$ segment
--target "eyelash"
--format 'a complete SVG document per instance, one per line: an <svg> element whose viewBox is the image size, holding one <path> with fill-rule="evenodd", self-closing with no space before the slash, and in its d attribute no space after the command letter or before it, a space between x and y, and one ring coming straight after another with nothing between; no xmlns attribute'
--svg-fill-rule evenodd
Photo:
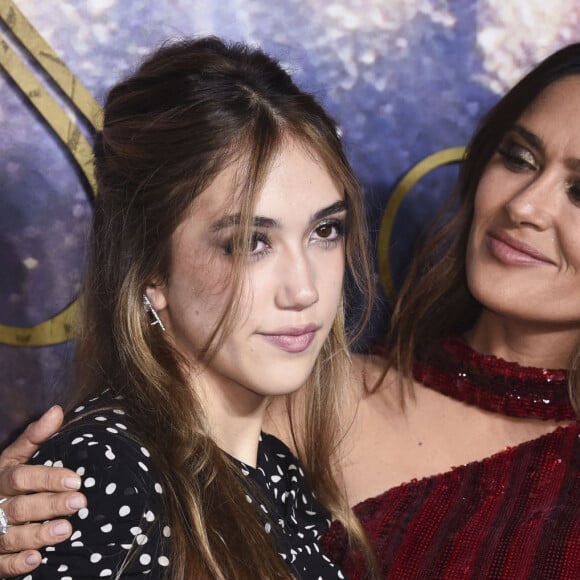
<svg viewBox="0 0 580 580"><path fill-rule="evenodd" d="M504 164L509 170L519 172L531 170L534 171L539 169L535 157L532 152L525 147L516 142L510 142L505 146L499 147L498 152L502 158ZM575 204L580 205L580 183L576 182L567 183L566 192L571 201ZM531 160L525 158L529 156Z"/></svg>
<svg viewBox="0 0 580 580"><path fill-rule="evenodd" d="M323 238L315 238L315 243L323 248L332 248L341 243L345 233L345 219L335 219L331 220L325 220L316 225L311 232L310 237L322 228L329 227L335 230L333 239ZM256 230L252 235L250 242L250 248L255 248L257 243L261 243L266 244L267 248L257 251L250 249L249 256L250 260L256 261L264 257L270 253L272 249L268 237L265 233ZM233 253L233 238L227 241L223 246L224 254L231 256Z"/></svg>
<svg viewBox="0 0 580 580"><path fill-rule="evenodd" d="M501 146L498 151L502 158L505 166L512 171L536 170L538 168L535 156L526 148L515 142L511 142L505 146Z"/></svg>

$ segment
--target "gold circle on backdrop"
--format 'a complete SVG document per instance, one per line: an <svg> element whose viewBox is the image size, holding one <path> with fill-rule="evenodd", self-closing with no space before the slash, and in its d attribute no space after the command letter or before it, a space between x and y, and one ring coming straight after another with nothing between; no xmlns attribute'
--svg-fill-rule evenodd
<svg viewBox="0 0 580 580"><path fill-rule="evenodd" d="M388 297L393 301L396 296L396 290L391 272L390 247L392 232L396 215L406 195L419 180L432 170L445 165L462 161L466 150L465 147L456 147L442 150L428 156L420 161L407 172L397 184L388 202L382 219L378 237L378 263L380 279Z"/></svg>
<svg viewBox="0 0 580 580"><path fill-rule="evenodd" d="M76 123L49 93L26 64L4 39L0 38L0 66L13 81L29 104L36 109L57 137L69 151L72 159L84 176L93 196L96 192L91 146ZM102 109L88 91L64 64L49 45L23 15L12 0L3 0L0 4L0 19L13 36L35 60L39 67L65 95L70 103L82 114L93 129L98 130L102 125ZM48 346L65 342L73 337L74 323L77 307L74 301L62 311L50 319L30 327L19 327L0 324L0 344L15 346Z"/></svg>

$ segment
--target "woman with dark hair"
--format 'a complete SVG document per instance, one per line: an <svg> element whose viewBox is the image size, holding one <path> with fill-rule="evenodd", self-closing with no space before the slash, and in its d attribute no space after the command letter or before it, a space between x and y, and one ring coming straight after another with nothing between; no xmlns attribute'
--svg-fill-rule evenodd
<svg viewBox="0 0 580 580"><path fill-rule="evenodd" d="M458 181L458 209L453 219L436 233L415 259L394 310L390 348L380 357L359 360L362 380L354 424L345 441L343 471L350 500L378 554L384 577L396 579L453 578L565 579L580 578L580 431L577 420L580 394L580 43L556 52L528 74L486 115L471 141ZM346 553L338 523L326 538L326 547L338 562ZM361 563L354 556L343 564L353 578L360 577Z"/></svg>
<svg viewBox="0 0 580 580"><path fill-rule="evenodd" d="M335 517L345 524L355 542L364 547L364 536L331 472L342 396L348 386L348 349L342 307L345 266L365 293L370 280L360 188L343 153L335 124L311 96L299 90L279 64L259 50L208 38L169 44L154 52L132 75L112 88L104 105L104 126L94 145L97 183L88 265L82 292L76 355L79 383L62 431L43 445L32 461L38 464L67 466L81 476L88 505L71 518L74 532L69 539L43 550L43 564L25 578L151 577L156 578L344 578L340 570L322 552L319 539ZM298 460L281 441L260 431L270 397L288 394Z"/></svg>

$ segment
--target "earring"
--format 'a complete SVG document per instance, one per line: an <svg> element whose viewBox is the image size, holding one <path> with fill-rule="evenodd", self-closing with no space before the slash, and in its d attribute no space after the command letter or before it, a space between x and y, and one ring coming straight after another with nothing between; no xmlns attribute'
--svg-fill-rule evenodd
<svg viewBox="0 0 580 580"><path fill-rule="evenodd" d="M150 313L151 317L153 320L150 322L151 326L158 325L164 333L166 329L156 310L153 307L149 299L146 294L143 294L143 305L146 312Z"/></svg>

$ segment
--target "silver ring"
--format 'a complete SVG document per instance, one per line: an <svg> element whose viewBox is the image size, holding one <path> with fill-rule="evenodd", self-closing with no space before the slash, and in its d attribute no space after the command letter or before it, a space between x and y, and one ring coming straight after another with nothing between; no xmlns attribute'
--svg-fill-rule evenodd
<svg viewBox="0 0 580 580"><path fill-rule="evenodd" d="M0 535L5 535L8 531L9 526L6 514L2 508L0 506ZM7 499L8 498L4 498L0 499L0 504L4 503Z"/></svg>

